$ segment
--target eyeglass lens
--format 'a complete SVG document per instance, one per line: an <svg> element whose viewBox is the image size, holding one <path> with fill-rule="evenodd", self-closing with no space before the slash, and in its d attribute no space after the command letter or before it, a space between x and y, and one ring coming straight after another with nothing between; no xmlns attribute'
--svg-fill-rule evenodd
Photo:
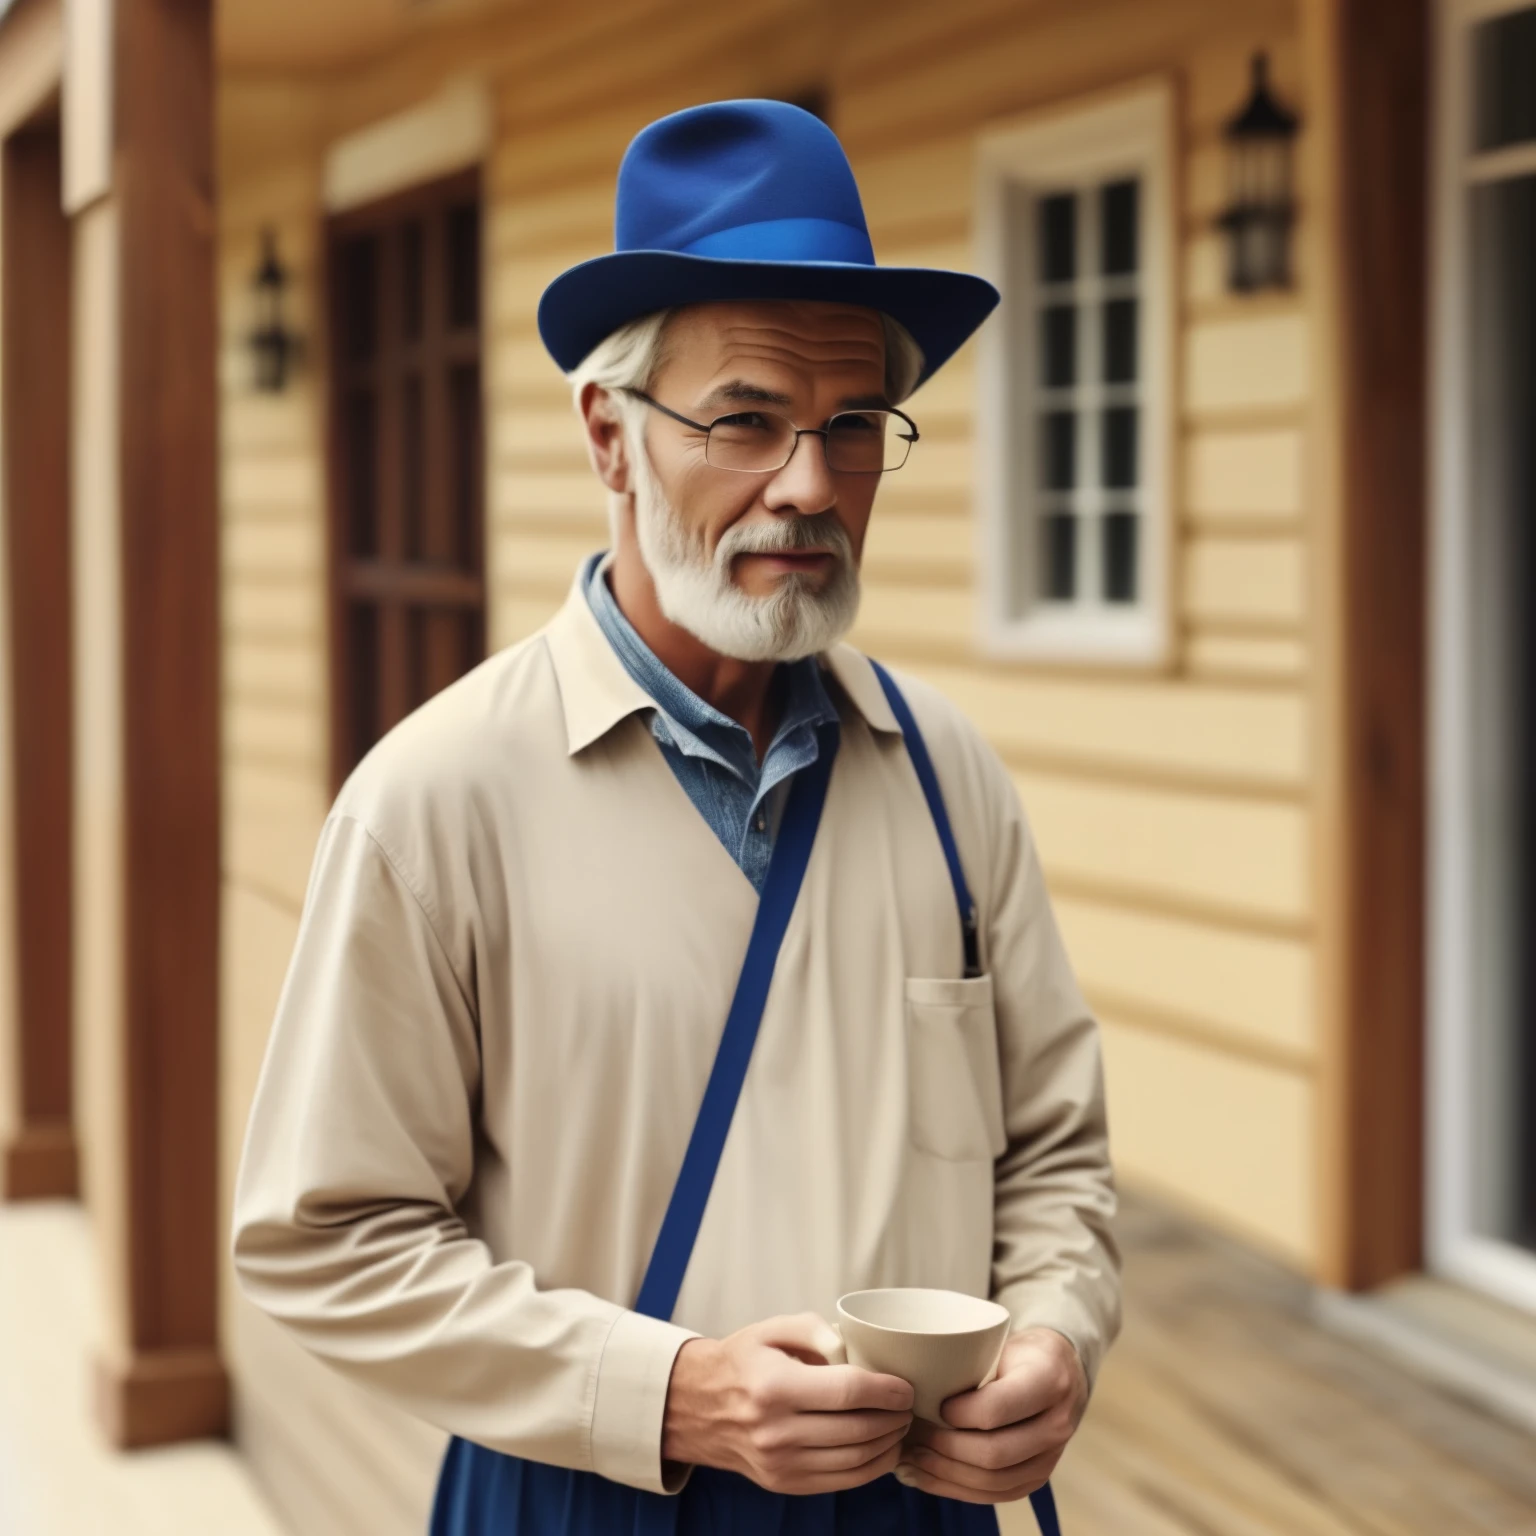
<svg viewBox="0 0 1536 1536"><path fill-rule="evenodd" d="M836 472L878 473L900 468L907 458L911 440L908 424L893 413L880 410L840 412L827 423L825 443L828 467ZM718 418L711 426L706 446L706 460L714 467L748 471L763 471L781 468L791 457L797 439L796 428L788 418L771 411L751 411Z"/></svg>

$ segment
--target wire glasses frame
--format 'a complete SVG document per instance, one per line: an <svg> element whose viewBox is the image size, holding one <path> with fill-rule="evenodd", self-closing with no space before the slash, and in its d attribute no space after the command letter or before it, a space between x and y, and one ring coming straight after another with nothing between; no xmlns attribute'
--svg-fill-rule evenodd
<svg viewBox="0 0 1536 1536"><path fill-rule="evenodd" d="M745 473L765 473L783 468L793 455L801 434L822 435L829 469L839 473L881 474L903 467L912 444L919 440L918 428L908 415L893 407L838 411L821 428L799 428L777 411L755 409L724 414L708 424L695 421L663 405L643 390L625 387L624 392L634 395L661 413L706 435L705 457L710 466ZM868 455L878 447L882 463L871 466ZM762 426L748 425L752 417L762 420Z"/></svg>

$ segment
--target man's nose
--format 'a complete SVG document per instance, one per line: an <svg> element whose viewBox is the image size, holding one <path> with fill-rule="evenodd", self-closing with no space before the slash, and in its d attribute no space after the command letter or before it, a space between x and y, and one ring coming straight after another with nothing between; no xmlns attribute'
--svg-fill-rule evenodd
<svg viewBox="0 0 1536 1536"><path fill-rule="evenodd" d="M770 482L764 498L769 509L804 514L814 514L828 510L836 501L836 481L827 464L826 439L817 432L801 432L789 460Z"/></svg>

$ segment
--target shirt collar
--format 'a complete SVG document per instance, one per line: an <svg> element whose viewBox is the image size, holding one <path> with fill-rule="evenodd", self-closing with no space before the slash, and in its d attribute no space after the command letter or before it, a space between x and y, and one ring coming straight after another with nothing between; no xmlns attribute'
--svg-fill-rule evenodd
<svg viewBox="0 0 1536 1536"><path fill-rule="evenodd" d="M655 707L655 702L628 671L603 632L586 596L585 584L591 561L582 561L563 605L545 628L544 635L560 691L569 754L576 755L630 715ZM818 657L819 665L834 678L844 695L874 731L900 734L900 729L869 660L851 646L840 643Z"/></svg>

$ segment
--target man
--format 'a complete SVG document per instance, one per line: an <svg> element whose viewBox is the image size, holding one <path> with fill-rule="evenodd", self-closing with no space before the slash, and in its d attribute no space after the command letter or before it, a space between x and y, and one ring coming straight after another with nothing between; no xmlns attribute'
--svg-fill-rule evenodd
<svg viewBox="0 0 1536 1536"><path fill-rule="evenodd" d="M1100 1358L1118 1328L1118 1271L1097 1032L1064 957L1025 820L1006 772L973 728L933 690L893 679L839 641L858 608L858 566L876 490L920 435L896 404L956 350L997 301L991 286L965 274L875 267L851 173L833 134L799 108L749 100L665 117L638 135L619 174L617 252L563 273L540 303L541 334L572 380L593 467L608 492L615 548L585 564L562 611L541 634L491 658L386 735L348 780L325 824L248 1131L235 1208L234 1260L246 1293L336 1368L453 1433L433 1517L433 1536L582 1532L995 1532L993 1504L1040 1491L1082 1414ZM944 1428L913 1420L908 1383L839 1363L829 1318L841 1293L885 1285L938 1286L996 1298L1016 1320L994 1381L948 1401Z"/></svg>

